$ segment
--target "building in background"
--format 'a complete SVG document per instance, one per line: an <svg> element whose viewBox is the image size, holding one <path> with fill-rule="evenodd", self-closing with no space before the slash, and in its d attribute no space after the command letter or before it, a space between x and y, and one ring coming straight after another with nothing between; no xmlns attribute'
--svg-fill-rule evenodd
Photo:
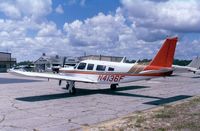
<svg viewBox="0 0 200 131"><path fill-rule="evenodd" d="M34 62L35 68L35 70L39 72L50 71L55 71L57 72L60 67L69 66L73 66L77 63L79 62L77 58L75 57L69 57L68 55L68 57L56 55L54 56L49 56L44 53L43 54L39 59Z"/></svg>
<svg viewBox="0 0 200 131"><path fill-rule="evenodd" d="M64 58L67 58L64 60L64 64L65 68L67 66L74 66L80 61L78 57L75 57L69 56Z"/></svg>
<svg viewBox="0 0 200 131"><path fill-rule="evenodd" d="M16 65L16 58L12 58L11 55L11 53L0 52L0 72L7 72L7 69L11 68L12 66Z"/></svg>
<svg viewBox="0 0 200 131"><path fill-rule="evenodd" d="M39 59L34 62L35 70L35 71L40 72L44 72L49 71L58 72L59 68L62 67L74 66L79 62L85 60L101 60L106 61L121 62L123 58L123 57L110 56L96 55L91 55L78 57L66 56L61 56L57 55L53 56L49 56L44 53L43 54Z"/></svg>
<svg viewBox="0 0 200 131"><path fill-rule="evenodd" d="M63 58L59 57L58 55L54 56L47 56L44 52L43 54L39 59L34 62L35 68L35 70L39 72L43 72L49 70L53 69L51 68L53 67L62 65Z"/></svg>

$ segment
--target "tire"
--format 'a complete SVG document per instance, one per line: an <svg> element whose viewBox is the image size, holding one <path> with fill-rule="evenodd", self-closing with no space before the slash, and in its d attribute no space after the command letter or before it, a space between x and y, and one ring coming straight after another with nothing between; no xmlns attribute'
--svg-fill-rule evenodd
<svg viewBox="0 0 200 131"><path fill-rule="evenodd" d="M117 86L117 84L111 84L110 87L111 90L116 90Z"/></svg>
<svg viewBox="0 0 200 131"><path fill-rule="evenodd" d="M66 85L66 89L69 89L69 86L71 85L67 84Z"/></svg>
<svg viewBox="0 0 200 131"><path fill-rule="evenodd" d="M73 95L76 94L76 88L74 87L72 87L72 90L69 90L69 93Z"/></svg>

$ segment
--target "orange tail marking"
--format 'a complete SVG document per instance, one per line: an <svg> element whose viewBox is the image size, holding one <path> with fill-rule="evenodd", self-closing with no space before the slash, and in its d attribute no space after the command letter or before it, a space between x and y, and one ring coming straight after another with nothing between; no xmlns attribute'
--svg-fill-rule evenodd
<svg viewBox="0 0 200 131"><path fill-rule="evenodd" d="M157 54L146 68L147 69L158 67L171 67L173 62L175 52L176 44L178 40L178 38L176 37L172 38L167 38L161 48Z"/></svg>

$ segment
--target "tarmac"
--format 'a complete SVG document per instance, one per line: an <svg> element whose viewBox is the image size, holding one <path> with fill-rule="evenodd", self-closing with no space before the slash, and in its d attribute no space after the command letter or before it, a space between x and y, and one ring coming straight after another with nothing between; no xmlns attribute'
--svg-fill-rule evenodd
<svg viewBox="0 0 200 131"><path fill-rule="evenodd" d="M70 95L65 88L65 80L60 87L57 80L52 80L33 78L28 78L16 76L6 73L0 73L0 131L21 131L25 130L32 131L54 131L83 130L83 127L123 116L136 111L140 111L160 106L161 105L179 101L194 96L200 95L200 76L191 73L177 74L170 77L158 78L147 81L141 81L124 84L120 84L118 88L114 91L110 90L109 85L101 85L82 83L76 83L77 93L76 95Z"/></svg>

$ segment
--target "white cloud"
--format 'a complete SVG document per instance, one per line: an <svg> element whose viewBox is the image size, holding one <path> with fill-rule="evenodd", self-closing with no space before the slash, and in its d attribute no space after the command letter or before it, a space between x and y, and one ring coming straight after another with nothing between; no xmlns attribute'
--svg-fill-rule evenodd
<svg viewBox="0 0 200 131"><path fill-rule="evenodd" d="M186 35L185 35L181 37L176 49L176 58L183 59L192 59L197 56L200 56L199 49L200 51L200 38L194 39L193 40Z"/></svg>
<svg viewBox="0 0 200 131"><path fill-rule="evenodd" d="M43 37L48 36L48 37L61 36L62 35L61 30L57 29L57 27L55 23L51 22L49 23L45 23L41 24L41 27L37 34L37 36Z"/></svg>
<svg viewBox="0 0 200 131"><path fill-rule="evenodd" d="M55 54L64 55L79 56L86 52L89 54L97 54L125 56L136 59L143 58L151 58L154 54L154 50L157 49L156 43L150 44L142 40L138 40L136 30L131 25L127 25L125 17L121 14L120 7L113 16L110 14L106 15L101 13L91 18L89 18L83 21L77 20L71 23L65 23L63 27L63 31L58 29L56 23L47 21L40 23L34 22L31 18L25 17L22 21L16 20L0 20L0 37L3 38L0 44L0 48L5 50L9 49L18 60L35 60L44 52L48 54ZM35 31L35 34L31 35L30 30ZM159 45L160 45L160 42L155 42Z"/></svg>
<svg viewBox="0 0 200 131"><path fill-rule="evenodd" d="M62 31L58 29L57 28L55 23L51 22L36 23L27 18L25 18L21 21L17 20L6 20L0 19L0 40L1 38L0 49L2 51L7 51L12 52L13 57L17 57L19 61L24 60L35 60L44 52L48 53L51 52L56 52L59 54L65 53L66 52L62 49L66 49L68 46L68 42L65 37L64 39L62 36ZM31 30L35 31L36 33L35 34L31 34Z"/></svg>
<svg viewBox="0 0 200 131"><path fill-rule="evenodd" d="M119 36L125 34L133 33L131 29L127 26L125 25L123 16L116 14L115 16L109 15L105 15L101 13L98 14L98 15L86 20L82 22L82 21L77 20L69 24L70 23L65 23L64 28L64 29L66 32L68 37L72 43L76 46L90 46L103 47L101 46L108 47L117 47L119 43Z"/></svg>
<svg viewBox="0 0 200 131"><path fill-rule="evenodd" d="M143 41L149 42L153 42L158 40L162 40L169 36L176 36L176 34L170 31L162 29L156 29L141 27L133 27L134 31L135 29L135 34L137 38L138 39L145 40Z"/></svg>
<svg viewBox="0 0 200 131"><path fill-rule="evenodd" d="M197 55L200 48L198 44L200 41L199 39L189 40L186 39L187 35L183 36L180 32L192 32L199 31L199 27L200 19L198 12L199 8L198 2L194 0L190 0L187 4L183 1L179 2L175 0L158 0L160 1L152 0L148 1L146 0L142 2L138 0L133 1L131 0L122 0L122 5L124 6L118 8L114 14L107 14L99 13L98 15L82 20L74 20L73 22L64 24L62 29L58 29L58 26L52 21L47 21L46 16L52 12L52 4L51 0L40 0L30 1L26 0L6 1L7 0L0 2L0 6L6 5L11 9L0 8L0 12L3 12L7 17L7 19L0 19L0 37L1 41L0 46L0 50L8 50L12 52L14 57L16 57L20 60L36 60L44 52L48 54L71 55L79 56L86 52L89 54L96 54L126 56L132 59L147 58L152 58L159 48L166 37L179 34L181 37L181 41L177 48L177 52L176 55L180 58L190 58ZM82 1L72 0L75 2L80 2ZM189 13L190 10L193 13Z"/></svg>
<svg viewBox="0 0 200 131"><path fill-rule="evenodd" d="M55 11L60 14L63 14L64 12L63 8L61 4L60 4L56 7Z"/></svg>
<svg viewBox="0 0 200 131"><path fill-rule="evenodd" d="M2 12L7 16L11 18L15 18L14 19L22 17L21 16L21 14L18 8L14 5L7 3L0 3L0 11Z"/></svg>
<svg viewBox="0 0 200 131"><path fill-rule="evenodd" d="M142 58L146 57L147 55L150 59L154 52L152 51L157 47L153 44L148 45L145 41L141 40L138 40L136 37L135 30L131 27L133 26L128 26L124 17L118 9L115 15L108 14L108 15L102 14L104 13L99 13L98 15L83 21L77 20L71 23L65 23L64 27L63 27L69 41L73 47L77 49L83 52L87 52L90 54L96 54L113 55L126 56L130 58Z"/></svg>
<svg viewBox="0 0 200 131"><path fill-rule="evenodd" d="M28 0L17 0L16 3L16 4L22 13L26 16L30 17L34 19L37 19L45 16L49 14L50 12L51 14L52 8L52 1L50 0L32 0L34 1Z"/></svg>
<svg viewBox="0 0 200 131"><path fill-rule="evenodd" d="M12 19L13 18L18 18L18 19L22 17L29 17L33 19L34 20L39 20L43 17L49 14L52 10L52 4L51 0L32 0L34 1L28 0L18 0L14 1L12 0L8 0L6 1L2 1L0 4L0 11L4 13L7 16Z"/></svg>
<svg viewBox="0 0 200 131"><path fill-rule="evenodd" d="M81 6L85 6L86 0L68 0L68 4L70 5L79 4Z"/></svg>
<svg viewBox="0 0 200 131"><path fill-rule="evenodd" d="M157 2L159 1L142 0L144 1L138 0L122 0L122 1L124 12L128 11L128 16L130 20L137 22L138 26L149 28L154 28L168 30L178 32L199 32L200 30L199 26L200 20L200 1L196 0L172 0Z"/></svg>

